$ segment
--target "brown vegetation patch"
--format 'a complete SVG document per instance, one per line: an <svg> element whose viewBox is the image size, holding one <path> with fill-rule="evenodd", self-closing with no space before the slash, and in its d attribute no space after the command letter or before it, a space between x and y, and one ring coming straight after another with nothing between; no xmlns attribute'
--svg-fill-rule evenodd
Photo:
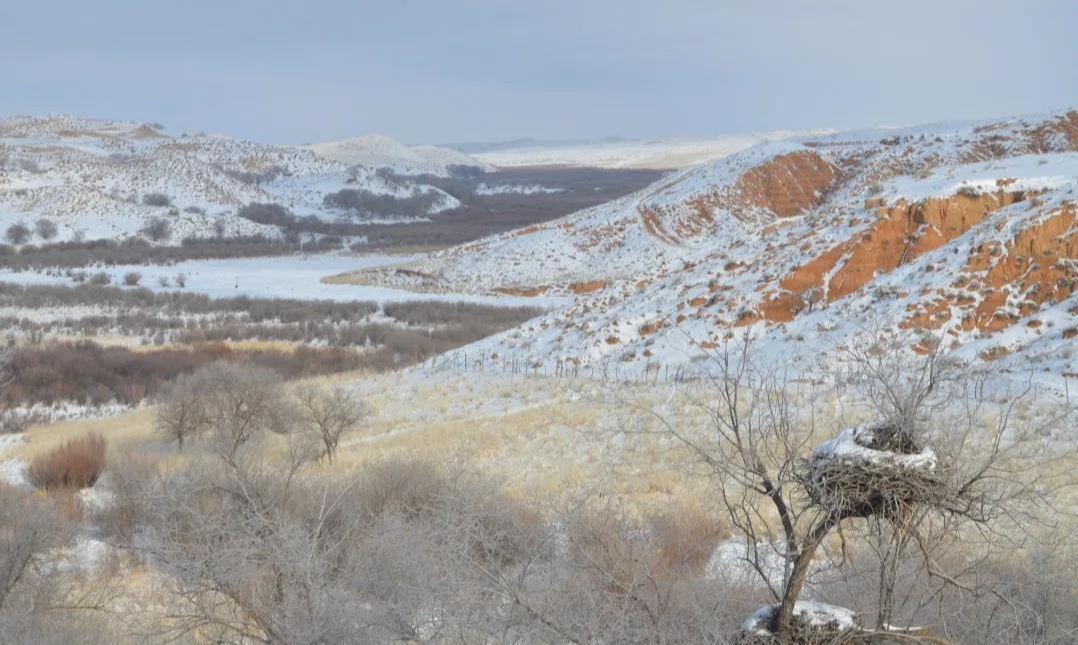
<svg viewBox="0 0 1078 645"><path fill-rule="evenodd" d="M104 470L106 463L106 441L101 435L92 434L66 442L57 448L34 459L28 469L28 476L32 484L41 490L64 489L79 489L92 487Z"/></svg>
<svg viewBox="0 0 1078 645"><path fill-rule="evenodd" d="M608 285L608 281L604 280L593 280L591 281L577 282L569 284L569 290L574 294L578 295L592 293L600 290L604 288Z"/></svg>
<svg viewBox="0 0 1078 645"><path fill-rule="evenodd" d="M543 295L549 290L549 286L539 286L535 287L499 287L494 289L494 292L502 295L526 297L535 297Z"/></svg>
<svg viewBox="0 0 1078 645"><path fill-rule="evenodd" d="M350 349L300 347L292 351L273 349L235 349L223 343L207 343L188 348L174 348L134 351L125 347L104 347L89 341L61 343L45 347L24 346L14 352L9 368L13 378L11 384L3 390L0 402L6 407L74 401L98 406L112 401L135 406L182 373L190 372L201 366L222 360L243 362L270 368L289 378L361 369L376 353L363 354Z"/></svg>
<svg viewBox="0 0 1078 645"><path fill-rule="evenodd" d="M656 321L650 322L643 325L638 329L638 333L642 336L650 335L660 330L664 326L664 322L661 319Z"/></svg>

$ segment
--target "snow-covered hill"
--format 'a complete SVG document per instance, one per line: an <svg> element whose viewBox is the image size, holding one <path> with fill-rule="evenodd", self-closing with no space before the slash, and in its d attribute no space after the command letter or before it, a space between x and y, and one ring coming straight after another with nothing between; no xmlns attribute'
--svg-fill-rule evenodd
<svg viewBox="0 0 1078 645"><path fill-rule="evenodd" d="M306 147L324 158L344 163L350 166L358 165L375 168L380 167L391 167L401 174L413 175L426 174L447 176L451 166L464 166L479 167L485 170L492 170L492 167L464 153L452 149L426 145L409 147L391 138L381 135L368 135L359 137L335 141L311 144Z"/></svg>
<svg viewBox="0 0 1078 645"><path fill-rule="evenodd" d="M381 281L439 289L574 296L573 302L524 327L487 340L467 351L545 363L614 364L641 372L646 365L692 364L733 334L748 332L762 339L761 347L794 369L806 369L864 332L933 333L949 349L970 357L998 360L1012 353L1029 359L1055 377L1078 375L1078 110L1033 117L851 132L764 143L667 178L637 194L550 222L450 249L405 272L384 272Z"/></svg>
<svg viewBox="0 0 1078 645"><path fill-rule="evenodd" d="M544 166L560 166L639 169L671 169L686 168L716 160L765 141L774 141L829 132L823 130L811 132L781 131L759 134L733 135L708 138L677 138L642 140L626 140L544 145L539 143L495 149L473 154L474 158L497 167Z"/></svg>
<svg viewBox="0 0 1078 645"><path fill-rule="evenodd" d="M397 173L411 173L412 167L389 158L364 167L354 167L301 147L265 145L218 136L196 135L171 136L153 125L62 116L17 117L0 120L0 229L20 221L32 227L40 218L54 221L59 231L51 241L106 238L117 239L135 236L154 218L166 218L173 234L161 243L178 243L188 236L278 234L277 227L258 224L236 216L237 209L252 202L283 204L297 214L332 219L343 214L324 205L325 195L347 188L405 197L436 191L433 210L456 207L457 201L434 187L388 178L377 172L386 166ZM452 155L439 151L421 151L416 154L432 163L445 163ZM29 242L42 243L35 235Z"/></svg>

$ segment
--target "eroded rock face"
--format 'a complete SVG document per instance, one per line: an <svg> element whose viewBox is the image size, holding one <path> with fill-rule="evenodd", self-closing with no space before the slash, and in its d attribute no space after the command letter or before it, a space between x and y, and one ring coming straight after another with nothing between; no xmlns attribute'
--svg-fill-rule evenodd
<svg viewBox="0 0 1078 645"><path fill-rule="evenodd" d="M804 150L778 155L746 171L731 184L719 185L712 191L673 205L642 202L637 210L645 230L651 235L668 243L676 244L714 231L717 220L717 211L725 211L740 221L755 221L796 216L804 213L820 203L823 198L840 183L842 175L839 168L814 151Z"/></svg>
<svg viewBox="0 0 1078 645"><path fill-rule="evenodd" d="M778 156L745 172L735 185L741 199L741 207L767 209L779 217L787 217L799 215L818 203L833 188L840 178L839 169L813 151L801 151Z"/></svg>
<svg viewBox="0 0 1078 645"><path fill-rule="evenodd" d="M1044 304L1062 301L1078 291L1078 269L1073 262L1078 259L1078 219L1074 205L1069 205L1021 232L1005 244L996 242L982 245L973 251L964 270L982 279L969 284L970 289L980 287L981 299L976 308L962 320L962 330L998 331L1011 325L1020 318L1039 310Z"/></svg>
<svg viewBox="0 0 1078 645"><path fill-rule="evenodd" d="M942 246L966 232L996 210L1024 200L1028 195L1023 191L999 192L980 195L955 195L943 198L933 198L913 203L901 201L892 206L882 206L877 209L878 218L867 231L835 246L789 274L780 282L782 288L799 295L818 288L827 301L834 301L857 291L879 274L892 271L901 265Z"/></svg>

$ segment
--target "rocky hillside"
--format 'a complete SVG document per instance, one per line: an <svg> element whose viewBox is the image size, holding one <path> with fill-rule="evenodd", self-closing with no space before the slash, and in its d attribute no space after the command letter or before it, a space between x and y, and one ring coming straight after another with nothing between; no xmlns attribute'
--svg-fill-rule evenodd
<svg viewBox="0 0 1078 645"><path fill-rule="evenodd" d="M1032 360L1052 376L1078 376L1078 110L1034 117L841 133L763 144L670 177L635 195L551 222L451 249L409 270L377 276L380 281L428 288L571 296L571 302L529 325L469 349L470 353L576 365L615 364L626 370L695 362L733 333L752 332L769 352L795 368L810 370L817 360L863 333L931 332L953 351L993 361L1013 354Z"/></svg>
<svg viewBox="0 0 1078 645"><path fill-rule="evenodd" d="M325 206L325 195L344 189L365 190L375 194L405 198L433 192L431 212L458 205L455 199L431 186L392 178L377 170L385 167L404 175L413 169L396 158L374 159L360 167L299 147L265 145L218 136L196 135L172 136L156 125L55 116L51 117L19 117L0 120L0 226L5 230L16 221L32 227L40 218L53 221L59 230L49 241L110 238L115 240L138 235L153 218L167 218L173 235L159 243L177 243L188 236L278 234L277 226L258 224L235 215L240 207L253 202L282 204L300 216L311 215L333 221L343 213ZM438 152L425 151L426 157L444 162ZM33 237L31 243L47 241Z"/></svg>

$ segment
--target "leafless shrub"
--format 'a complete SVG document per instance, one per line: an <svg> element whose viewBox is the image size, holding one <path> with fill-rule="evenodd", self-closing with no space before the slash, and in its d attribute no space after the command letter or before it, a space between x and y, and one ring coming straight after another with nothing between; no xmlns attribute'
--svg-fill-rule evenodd
<svg viewBox="0 0 1078 645"><path fill-rule="evenodd" d="M218 361L228 361L251 364L254 369L273 370L287 379L355 369L364 365L362 354L347 349L302 347L292 351L264 350L233 350L227 346L213 343L186 348L169 347L150 351L137 351L117 346L103 347L89 341L75 343L57 343L39 347L21 346L13 352L10 368L13 379L9 387L0 391L0 402L13 407L38 403L50 404L65 400L97 405L113 401L133 405L159 392L165 384L179 376Z"/></svg>
<svg viewBox="0 0 1078 645"><path fill-rule="evenodd" d="M39 174L43 172L42 168L40 166L35 160L26 158L19 158L16 163L17 167L22 170L34 174Z"/></svg>
<svg viewBox="0 0 1078 645"><path fill-rule="evenodd" d="M302 419L317 435L323 447L322 454L332 463L342 436L346 433L356 430L369 414L364 404L352 393L339 387L328 392L309 386L300 389L297 394Z"/></svg>
<svg viewBox="0 0 1078 645"><path fill-rule="evenodd" d="M142 274L138 272L132 271L124 274L123 279L123 283L127 286L138 286L142 278Z"/></svg>
<svg viewBox="0 0 1078 645"><path fill-rule="evenodd" d="M109 502L89 510L93 524L109 542L116 544L130 544L145 524L147 513L146 503L150 493L147 489L161 473L156 459L147 455L128 451L112 456L99 484L109 495Z"/></svg>
<svg viewBox="0 0 1078 645"><path fill-rule="evenodd" d="M386 461L373 464L362 473L357 488L357 499L365 513L370 517L378 517L395 511L411 518L434 509L450 487L450 479L445 471L429 461L417 460L402 461Z"/></svg>
<svg viewBox="0 0 1078 645"><path fill-rule="evenodd" d="M47 241L53 239L58 233L58 228L54 222L49 219L43 218L35 221L35 232L40 238Z"/></svg>
<svg viewBox="0 0 1078 645"><path fill-rule="evenodd" d="M105 468L107 447L105 439L97 434L90 434L81 438L69 440L57 448L34 459L29 466L27 473L30 481L38 488L43 490L62 489L78 489L92 487Z"/></svg>
<svg viewBox="0 0 1078 645"><path fill-rule="evenodd" d="M170 207L172 204L171 198L163 193L147 193L142 196L142 203L147 206L158 207Z"/></svg>
<svg viewBox="0 0 1078 645"><path fill-rule="evenodd" d="M295 415L281 389L281 376L266 368L228 363L216 363L198 369L180 384L175 393L174 404L165 406L163 419L158 422L159 428L178 440L204 431L210 434L216 450L231 458L246 444L264 432L287 434L294 429ZM196 414L191 410L193 400L200 409Z"/></svg>
<svg viewBox="0 0 1078 645"><path fill-rule="evenodd" d="M207 388L211 383L210 379L203 378L204 373L182 374L162 392L155 408L155 428L162 437L169 441L176 441L182 451L185 442L203 434L209 430L211 421L209 413L205 408L204 397L208 396Z"/></svg>
<svg viewBox="0 0 1078 645"><path fill-rule="evenodd" d="M17 604L17 596L22 594L50 551L67 543L72 536L71 527L56 510L40 496L14 488L0 481L0 567L0 633L5 633L5 619L10 619L13 605Z"/></svg>
<svg viewBox="0 0 1078 645"><path fill-rule="evenodd" d="M142 228L141 233L150 240L156 242L167 241L171 236L171 226L166 219L155 217L148 220L145 226Z"/></svg>
<svg viewBox="0 0 1078 645"><path fill-rule="evenodd" d="M324 203L328 207L351 211L362 216L383 215L406 217L423 217L429 214L433 208L441 202L442 195L434 191L418 192L406 197L398 197L394 195L379 195L366 190L344 189L325 196Z"/></svg>
<svg viewBox="0 0 1078 645"><path fill-rule="evenodd" d="M26 243L30 238L32 233L30 229L26 224L20 222L10 225L5 232L5 239L13 245L21 245Z"/></svg>
<svg viewBox="0 0 1078 645"><path fill-rule="evenodd" d="M283 175L287 176L291 173L286 168L278 166L273 166L260 171L253 171L229 169L218 165L218 169L234 179L248 185L260 185L271 182Z"/></svg>
<svg viewBox="0 0 1078 645"><path fill-rule="evenodd" d="M185 288L187 283L187 277L185 273L179 272L173 278L174 282L178 288Z"/></svg>

